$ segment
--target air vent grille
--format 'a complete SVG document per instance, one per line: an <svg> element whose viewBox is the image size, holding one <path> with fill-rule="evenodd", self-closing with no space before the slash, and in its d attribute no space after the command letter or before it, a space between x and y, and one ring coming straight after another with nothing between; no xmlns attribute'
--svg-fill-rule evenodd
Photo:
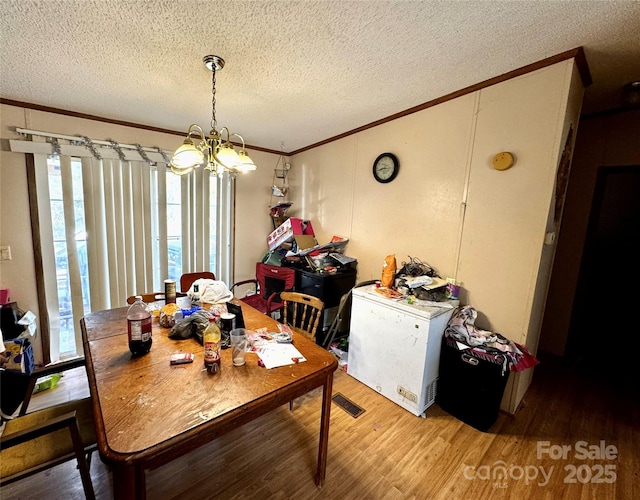
<svg viewBox="0 0 640 500"><path fill-rule="evenodd" d="M356 418L366 411L365 410L345 397L340 393L336 393L332 398L333 402L353 417Z"/></svg>

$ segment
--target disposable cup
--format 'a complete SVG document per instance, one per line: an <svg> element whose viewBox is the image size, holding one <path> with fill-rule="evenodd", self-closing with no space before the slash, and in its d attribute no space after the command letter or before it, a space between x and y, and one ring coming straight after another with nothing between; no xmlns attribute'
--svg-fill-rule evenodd
<svg viewBox="0 0 640 500"><path fill-rule="evenodd" d="M230 340L232 355L233 366L241 366L245 364L245 358L247 345L247 341L246 330L243 328L231 330L230 335Z"/></svg>
<svg viewBox="0 0 640 500"><path fill-rule="evenodd" d="M460 286L459 284L452 280L447 283L448 297L449 299L456 300L459 298Z"/></svg>

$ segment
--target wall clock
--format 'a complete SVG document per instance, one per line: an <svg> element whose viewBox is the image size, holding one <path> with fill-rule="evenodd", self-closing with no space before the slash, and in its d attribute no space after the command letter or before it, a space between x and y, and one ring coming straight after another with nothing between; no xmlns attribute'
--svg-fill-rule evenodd
<svg viewBox="0 0 640 500"><path fill-rule="evenodd" d="M397 158L393 153L386 152L379 155L375 160L373 164L373 175L376 180L381 183L388 183L395 179L399 170L399 163Z"/></svg>

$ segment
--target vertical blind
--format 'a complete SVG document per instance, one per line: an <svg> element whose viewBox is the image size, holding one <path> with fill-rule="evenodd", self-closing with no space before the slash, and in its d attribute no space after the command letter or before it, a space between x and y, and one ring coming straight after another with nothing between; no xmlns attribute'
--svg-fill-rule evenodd
<svg viewBox="0 0 640 500"><path fill-rule="evenodd" d="M167 182L180 183L181 203L181 242L182 272L213 270L220 279L231 279L234 177L225 173L221 178L201 168L186 176L167 175L166 155L149 153L145 162L135 150L119 151L107 147L89 148L72 144L61 144L55 156L51 155L51 144L40 141L34 136L34 141L10 141L12 151L33 153L38 226L44 281L41 285L44 292L49 328L49 348L51 360L60 358L60 298L58 292L58 282L61 278L57 265L56 237L54 233L59 225L53 219L49 174L55 159L59 164L67 267L66 278L69 284L76 350L81 353L81 337L79 321L87 312L125 306L128 295L161 290L162 281L168 276ZM79 244L86 245L86 267L88 271L88 286L84 286L81 271ZM209 262L214 253L216 262Z"/></svg>

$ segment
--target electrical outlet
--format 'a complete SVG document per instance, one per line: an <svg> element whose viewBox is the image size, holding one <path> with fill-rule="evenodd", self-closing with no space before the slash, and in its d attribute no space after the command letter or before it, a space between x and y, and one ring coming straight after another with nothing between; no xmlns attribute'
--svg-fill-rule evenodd
<svg viewBox="0 0 640 500"><path fill-rule="evenodd" d="M10 260L12 259L11 254L11 250L10 246L0 246L0 260Z"/></svg>
<svg viewBox="0 0 640 500"><path fill-rule="evenodd" d="M417 395L411 392L405 388L400 386L397 387L397 392L402 396L407 399L415 403L417 403Z"/></svg>

